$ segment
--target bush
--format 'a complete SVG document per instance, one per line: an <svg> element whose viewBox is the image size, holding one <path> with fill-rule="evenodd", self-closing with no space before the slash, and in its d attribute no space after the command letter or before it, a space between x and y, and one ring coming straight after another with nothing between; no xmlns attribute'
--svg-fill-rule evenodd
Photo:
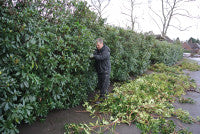
<svg viewBox="0 0 200 134"><path fill-rule="evenodd" d="M119 81L127 80L129 79L131 75L138 75L143 73L148 67L150 63L150 55L152 43L151 43L154 39L154 38L150 36L146 36L142 34L138 34L133 31L129 30L126 30L122 28L109 26L106 26L104 36L105 42L111 49L111 63L112 67L111 72L111 79L116 80L121 80Z"/></svg>
<svg viewBox="0 0 200 134"><path fill-rule="evenodd" d="M121 80L127 80L129 77L129 73L138 71L137 70L137 58L139 55L139 50L138 50L136 45L134 44L133 43L133 37L135 33L131 31L127 31L123 29L119 28L111 27L107 27L107 29L105 35L105 41L111 49L111 63L112 67L111 71L111 79L123 81Z"/></svg>
<svg viewBox="0 0 200 134"><path fill-rule="evenodd" d="M183 70L196 71L200 71L200 66L197 61L192 61L187 59L183 59L179 65L177 66L180 66Z"/></svg>
<svg viewBox="0 0 200 134"><path fill-rule="evenodd" d="M38 116L46 116L49 110L65 108L66 109L78 105L81 101L86 100L88 93L94 90L96 83L96 76L89 56L93 49L93 42L95 37L87 27L78 20L75 20L74 15L78 17L80 10L84 9L86 13L91 11L84 7L85 3L79 1L79 3L72 1L70 4L72 8L76 7L73 14L63 11L58 15L56 10L52 15L56 14L58 17L51 18L51 16L42 17L40 12L37 9L36 5L33 5L25 7L19 4L13 9L14 14L10 14L11 7L1 7L1 12L4 16L1 19L1 27L0 64L2 76L0 81L3 81L0 88L1 98L1 103L0 107L2 110L0 114L1 118L1 132L6 133L17 133L16 125L23 121L30 124ZM56 8L62 6L58 3L50 3L52 4L51 8ZM83 11L80 15L85 15ZM67 19L63 19L63 17L67 17Z"/></svg>
<svg viewBox="0 0 200 134"><path fill-rule="evenodd" d="M95 89L97 79L93 65L93 61L88 58L95 48L95 39L100 36L104 38L106 43L111 49L111 62L112 66L111 79L120 81L128 79L132 75L138 75L143 73L148 67L151 61L156 62L173 63L179 59L181 51L177 47L165 43L166 49L170 48L167 52L174 56L168 55L167 60L162 60L167 54L158 55L159 52L164 45L160 42L156 41L153 37L135 33L135 32L121 28L109 26L104 24L104 20L98 19L97 15L89 9L85 2L76 0L72 0L67 3L48 1L44 4L39 2L18 2L15 7L7 1L1 2L0 11L1 16L0 21L0 74L0 95L1 101L0 110L0 133L17 133L18 131L16 126L22 122L29 123L33 122L38 117L45 117L49 111L53 109L65 109L76 106L86 99L88 94ZM157 47L153 47L153 53L151 52L153 41L157 42Z"/></svg>
<svg viewBox="0 0 200 134"><path fill-rule="evenodd" d="M165 42L163 42L155 40L152 50L151 57L151 62L152 64L157 63L163 63L167 65L171 65L175 64L178 60L182 59L183 55L183 50L181 46L177 44L173 44Z"/></svg>

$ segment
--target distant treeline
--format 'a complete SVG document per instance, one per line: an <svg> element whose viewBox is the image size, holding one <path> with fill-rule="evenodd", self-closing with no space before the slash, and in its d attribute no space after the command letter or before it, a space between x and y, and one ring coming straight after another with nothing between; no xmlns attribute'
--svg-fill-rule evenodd
<svg viewBox="0 0 200 134"><path fill-rule="evenodd" d="M196 39L192 37L190 37L188 41L189 42L193 43L197 43L200 44L200 40L198 39Z"/></svg>

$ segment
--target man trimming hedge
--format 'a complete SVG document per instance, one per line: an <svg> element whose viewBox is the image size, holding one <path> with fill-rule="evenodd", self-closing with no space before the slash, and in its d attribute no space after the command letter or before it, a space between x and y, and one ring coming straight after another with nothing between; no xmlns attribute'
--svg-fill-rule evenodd
<svg viewBox="0 0 200 134"><path fill-rule="evenodd" d="M95 59L95 66L98 76L98 86L97 84L99 91L100 89L100 95L99 100L101 100L95 103L100 103L102 99L105 99L105 95L108 93L108 89L110 82L111 63L110 62L110 48L107 46L103 44L103 39L99 38L96 41L96 50L95 50L93 55L90 57Z"/></svg>

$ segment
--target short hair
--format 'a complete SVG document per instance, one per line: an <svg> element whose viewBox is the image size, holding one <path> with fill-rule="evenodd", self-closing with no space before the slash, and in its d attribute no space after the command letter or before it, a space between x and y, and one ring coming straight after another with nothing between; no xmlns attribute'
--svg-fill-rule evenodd
<svg viewBox="0 0 200 134"><path fill-rule="evenodd" d="M103 39L102 38L98 38L96 39L97 43L101 43L102 44L103 43Z"/></svg>

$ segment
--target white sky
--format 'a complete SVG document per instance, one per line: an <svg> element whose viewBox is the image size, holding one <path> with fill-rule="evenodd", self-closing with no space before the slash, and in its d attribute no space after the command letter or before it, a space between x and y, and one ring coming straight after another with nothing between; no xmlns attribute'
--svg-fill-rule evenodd
<svg viewBox="0 0 200 134"><path fill-rule="evenodd" d="M137 22L135 30L138 32L146 32L153 31L154 34L160 34L159 28L157 27L152 18L149 14L149 12L152 16L153 14L148 7L149 6L151 5L153 10L160 14L161 12L161 5L160 0L136 0L138 4L139 3L142 3L134 9L135 14L137 18ZM174 19L171 23L177 26L181 26L183 29L187 27L191 26L190 28L185 31L180 31L172 27L168 29L167 36L168 36L172 39L176 39L178 36L182 41L187 40L191 37L198 38L200 39L200 19L195 19L183 17L178 17L178 21ZM105 9L103 17L107 19L107 23L113 25L123 27L131 26L128 20L128 17L122 14L122 12L128 13L127 9L131 6L130 5L127 1L129 0L111 0L109 6ZM188 10L192 15L196 16L200 16L200 0L196 0L196 1L188 3L186 4L188 5L183 5L183 8ZM90 3L91 0L85 0L89 3ZM159 18L155 19L158 20L158 19Z"/></svg>

